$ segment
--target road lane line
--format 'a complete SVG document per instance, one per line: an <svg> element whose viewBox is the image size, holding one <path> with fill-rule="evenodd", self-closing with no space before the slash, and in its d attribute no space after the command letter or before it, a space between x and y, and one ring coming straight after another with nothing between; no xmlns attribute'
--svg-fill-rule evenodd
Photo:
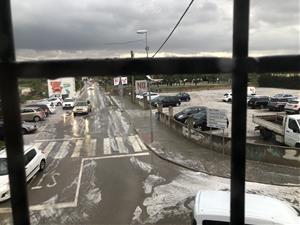
<svg viewBox="0 0 300 225"><path fill-rule="evenodd" d="M69 141L64 141L58 151L58 152L54 157L54 159L61 159L65 157L68 153L68 149L67 146L69 145Z"/></svg>
<svg viewBox="0 0 300 225"><path fill-rule="evenodd" d="M50 152L54 147L56 143L57 142L52 142L48 143L48 144L44 150L42 151L46 156L47 157Z"/></svg>
<svg viewBox="0 0 300 225"><path fill-rule="evenodd" d="M35 143L34 146L36 148L40 150L40 146L44 143L40 142L39 143Z"/></svg>
<svg viewBox="0 0 300 225"><path fill-rule="evenodd" d="M37 142L51 142L66 141L78 140L82 140L85 138L64 138L62 139L38 139L34 141Z"/></svg>
<svg viewBox="0 0 300 225"><path fill-rule="evenodd" d="M104 138L103 145L104 154L106 155L110 155L111 153L111 151L110 138Z"/></svg>
<svg viewBox="0 0 300 225"><path fill-rule="evenodd" d="M80 156L80 151L82 148L83 144L83 140L77 140L75 144L75 148L72 155L71 154L71 158L78 157Z"/></svg>
<svg viewBox="0 0 300 225"><path fill-rule="evenodd" d="M143 151L148 151L148 149L142 141L138 135L135 135L136 138L139 144Z"/></svg>
<svg viewBox="0 0 300 225"><path fill-rule="evenodd" d="M144 156L150 155L150 153L148 152L141 152L139 153L126 154L112 155L104 156L96 157L86 158L82 159L85 161L86 160L99 160L104 159L119 158L133 157Z"/></svg>
<svg viewBox="0 0 300 225"><path fill-rule="evenodd" d="M124 144L123 139L122 137L117 137L115 138L117 143L119 152L122 153L128 153L128 149L126 148Z"/></svg>
<svg viewBox="0 0 300 225"><path fill-rule="evenodd" d="M128 136L128 139L131 144L133 148L134 152L141 152L142 150L135 136Z"/></svg>
<svg viewBox="0 0 300 225"><path fill-rule="evenodd" d="M91 139L90 142L89 146L90 150L89 152L88 150L88 156L95 156L96 154L96 147L97 139Z"/></svg>

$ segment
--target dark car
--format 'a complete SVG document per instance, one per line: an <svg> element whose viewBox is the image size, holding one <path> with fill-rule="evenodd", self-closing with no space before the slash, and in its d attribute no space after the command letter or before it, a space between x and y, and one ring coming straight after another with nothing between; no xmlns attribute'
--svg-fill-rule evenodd
<svg viewBox="0 0 300 225"><path fill-rule="evenodd" d="M287 97L274 97L270 98L270 100L267 106L268 107L270 111L283 111L285 106L287 103L296 99L297 99L297 97L290 95Z"/></svg>
<svg viewBox="0 0 300 225"><path fill-rule="evenodd" d="M248 106L254 109L255 108L263 108L267 107L269 100L270 102L270 97L268 96L254 96L253 98L252 96L248 102Z"/></svg>
<svg viewBox="0 0 300 225"><path fill-rule="evenodd" d="M151 105L156 106L154 107L158 107L158 105L162 105L162 107L177 106L179 106L181 103L178 97L176 96L160 96L156 98L152 101L151 100Z"/></svg>
<svg viewBox="0 0 300 225"><path fill-rule="evenodd" d="M38 107L42 109L45 113L45 114L47 118L50 113L50 110L48 106L45 104L39 103L35 103L33 104L29 104L24 107Z"/></svg>
<svg viewBox="0 0 300 225"><path fill-rule="evenodd" d="M191 100L191 98L189 94L184 92L181 92L175 95L180 99L180 101L184 102L185 100L186 102Z"/></svg>
<svg viewBox="0 0 300 225"><path fill-rule="evenodd" d="M197 113L201 111L206 110L206 107L202 106L197 106L195 107L189 107L181 111L174 115L174 119L182 123L184 123L189 116Z"/></svg>

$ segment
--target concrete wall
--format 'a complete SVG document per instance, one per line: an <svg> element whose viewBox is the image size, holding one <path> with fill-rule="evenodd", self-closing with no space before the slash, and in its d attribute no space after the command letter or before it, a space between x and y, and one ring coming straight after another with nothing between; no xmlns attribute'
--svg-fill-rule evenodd
<svg viewBox="0 0 300 225"><path fill-rule="evenodd" d="M187 138L210 150L229 155L231 154L231 138L213 134L209 134L209 132L203 132L190 128L183 124L173 119L172 112L169 113L169 115L162 113L162 111L158 109L158 114L157 118L163 123L167 125L173 129ZM270 163L275 164L283 165L287 166L300 167L300 149L283 146L271 145L258 144L252 143L246 143L246 159L251 160Z"/></svg>

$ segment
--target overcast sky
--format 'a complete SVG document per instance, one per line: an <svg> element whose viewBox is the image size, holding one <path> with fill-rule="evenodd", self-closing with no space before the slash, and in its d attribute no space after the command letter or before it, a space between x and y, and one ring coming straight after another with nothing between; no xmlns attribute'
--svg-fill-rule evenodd
<svg viewBox="0 0 300 225"><path fill-rule="evenodd" d="M138 29L147 29L150 52L150 56L156 51L172 29L191 0L78 0L12 0L12 9L15 41L18 59L64 58L68 57L77 58L130 57L130 50L134 51L136 57L145 57L145 36L136 34ZM195 1L179 26L158 56L231 56L232 42L232 36L233 0L195 0ZM300 25L299 12L300 0L251 0L250 31L249 47L251 56L271 54L299 54L299 29Z"/></svg>

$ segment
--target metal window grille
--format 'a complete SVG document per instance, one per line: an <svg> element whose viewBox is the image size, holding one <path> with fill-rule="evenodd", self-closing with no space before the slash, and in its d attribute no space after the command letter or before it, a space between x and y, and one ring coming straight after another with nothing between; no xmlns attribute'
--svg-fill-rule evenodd
<svg viewBox="0 0 300 225"><path fill-rule="evenodd" d="M181 74L204 73L208 74L225 73L233 73L232 91L233 95L232 108L231 185L231 225L244 224L245 170L246 112L247 79L250 72L262 73L273 72L300 72L300 55L294 55L274 56L254 58L248 57L249 17L249 0L234 0L233 37L233 58L202 57L184 58L165 58L131 59L57 60L16 62L13 36L10 4L10 0L0 0L0 86L6 137L6 145L10 183L12 208L14 224L30 225L23 155L23 141L21 133L21 128L17 78L35 78L39 77L50 78L56 78L56 76L95 76L101 74L112 76L122 74L132 75L139 74Z"/></svg>

